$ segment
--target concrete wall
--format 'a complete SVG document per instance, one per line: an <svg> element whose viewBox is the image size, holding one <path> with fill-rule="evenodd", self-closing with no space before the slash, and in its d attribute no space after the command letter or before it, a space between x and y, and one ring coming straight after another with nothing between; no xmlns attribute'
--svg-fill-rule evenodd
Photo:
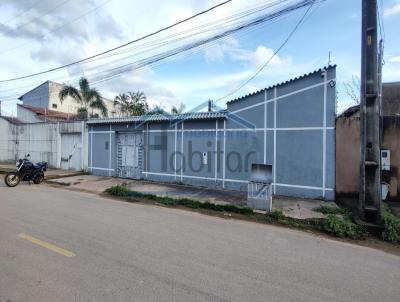
<svg viewBox="0 0 400 302"><path fill-rule="evenodd" d="M358 198L359 175L360 147L360 119L358 115L346 118L338 118L336 122L336 193L338 197L351 197Z"/></svg>
<svg viewBox="0 0 400 302"><path fill-rule="evenodd" d="M59 98L59 93L63 86L62 84L57 83L50 81L48 81L28 92L24 95L22 100L24 104L36 107L46 108L66 113L76 114L78 109L81 107L74 99L68 96L61 102ZM110 116L112 116L112 112L116 110L115 109L112 101L104 99L104 101L107 107ZM90 109L89 114L96 113L101 116L101 111L98 109Z"/></svg>
<svg viewBox="0 0 400 302"><path fill-rule="evenodd" d="M30 159L34 162L44 161L48 162L49 166L55 168L60 168L61 164L61 133L83 133L83 139L82 158L84 158L83 167L85 170L87 166L87 138L87 133L86 128L83 122L40 123L24 124L14 125L0 118L0 132L1 136L0 143L0 161L7 162L12 162L28 153L30 154Z"/></svg>
<svg viewBox="0 0 400 302"><path fill-rule="evenodd" d="M349 197L358 198L359 187L360 133L360 120L358 116L350 117L339 117L336 122L336 193L339 199ZM400 186L399 182L400 178L399 170L400 166L400 117L391 116L389 117L385 116L383 119L383 126L382 149L387 149L391 151L391 167L390 171L382 171L382 181L386 182L390 184L390 189L389 200L400 201Z"/></svg>
<svg viewBox="0 0 400 302"><path fill-rule="evenodd" d="M46 82L28 92L24 95L23 96L22 100L25 105L28 105L36 107L44 108L48 108L49 106L49 88L48 83L50 82Z"/></svg>
<svg viewBox="0 0 400 302"><path fill-rule="evenodd" d="M39 119L35 113L17 104L17 118L21 121L27 123L36 123L43 122L43 120Z"/></svg>
<svg viewBox="0 0 400 302"><path fill-rule="evenodd" d="M16 125L11 123L4 119L0 117L0 162L16 162L17 159L15 149L16 151L16 134L17 132Z"/></svg>
<svg viewBox="0 0 400 302"><path fill-rule="evenodd" d="M244 97L237 101L228 103L228 111L232 114L225 119L197 120L186 120L173 124L166 122L152 122L136 127L134 123L89 124L89 168L95 175L115 175L116 167L116 135L123 131L143 131L145 140L143 178L159 181L180 182L198 186L217 187L246 191L252 163L271 164L274 168L274 194L314 198L334 199L335 185L335 68L330 68L325 72L321 70L295 80ZM207 153L207 164L203 163L203 153ZM107 141L112 148L106 149Z"/></svg>
<svg viewBox="0 0 400 302"><path fill-rule="evenodd" d="M61 84L53 82L49 82L49 104L48 109L57 110L62 112L76 114L78 109L81 107L74 99L68 96L61 102L59 98L59 93L63 86ZM115 109L113 105L113 102L108 100L104 100L106 106L108 110L110 117ZM100 116L102 116L100 109L89 109L89 114L97 114Z"/></svg>

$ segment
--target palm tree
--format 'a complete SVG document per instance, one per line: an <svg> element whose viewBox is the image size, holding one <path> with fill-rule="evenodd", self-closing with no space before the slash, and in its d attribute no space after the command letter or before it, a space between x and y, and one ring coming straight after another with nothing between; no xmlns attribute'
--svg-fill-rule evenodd
<svg viewBox="0 0 400 302"><path fill-rule="evenodd" d="M84 116L86 120L88 116L88 112L89 108L94 109L100 109L105 118L108 114L107 108L104 102L100 93L94 88L90 88L89 82L86 78L82 77L79 81L79 90L72 86L65 86L59 93L59 97L61 102L68 96L74 99L77 103L81 105L80 112Z"/></svg>
<svg viewBox="0 0 400 302"><path fill-rule="evenodd" d="M146 96L143 92L138 91L136 92L128 92L131 103L130 113L133 116L143 115L148 112L149 109Z"/></svg>
<svg viewBox="0 0 400 302"><path fill-rule="evenodd" d="M174 105L172 106L171 110L171 114L182 114L184 111L186 106L182 103L180 103L179 107L178 107Z"/></svg>
<svg viewBox="0 0 400 302"><path fill-rule="evenodd" d="M151 110L146 113L149 115L159 115L161 114L164 115L169 113L165 110L164 109L162 105L154 105L154 106Z"/></svg>
<svg viewBox="0 0 400 302"><path fill-rule="evenodd" d="M124 93L117 95L114 99L114 107L116 107L118 106L121 113L122 114L126 116L128 116L130 115L131 107L131 103L128 95Z"/></svg>

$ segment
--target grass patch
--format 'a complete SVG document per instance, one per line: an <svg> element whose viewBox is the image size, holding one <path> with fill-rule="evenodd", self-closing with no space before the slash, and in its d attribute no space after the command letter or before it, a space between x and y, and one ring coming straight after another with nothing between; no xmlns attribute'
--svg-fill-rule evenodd
<svg viewBox="0 0 400 302"><path fill-rule="evenodd" d="M365 231L358 225L352 222L349 217L343 217L333 214L328 214L327 219L322 222L321 226L324 231L335 236L343 238L357 239L361 239L365 237Z"/></svg>
<svg viewBox="0 0 400 302"><path fill-rule="evenodd" d="M355 239L361 239L365 237L366 233L362 228L351 221L350 214L347 210L325 206L321 206L318 210L327 215L327 219L314 219L302 220L286 217L280 209L276 209L265 215L258 214L254 213L252 209L247 207L240 207L233 205L220 205L207 202L202 202L186 198L175 198L164 196L160 196L129 190L126 184L111 187L105 191L107 194L123 198L128 200L137 199L141 199L153 201L168 206L181 206L193 209L203 209L220 212L229 212L249 216L253 220L266 223L275 223L300 229L321 231L337 237Z"/></svg>
<svg viewBox="0 0 400 302"><path fill-rule="evenodd" d="M383 208L382 215L382 219L384 226L384 230L382 233L382 239L389 242L394 243L400 243L400 218L396 216L389 210L387 206L386 206L384 207Z"/></svg>
<svg viewBox="0 0 400 302"><path fill-rule="evenodd" d="M105 191L106 193L114 196L123 197L130 199L135 198L139 198L154 201L167 206L181 206L194 209L204 209L221 212L227 212L240 214L245 215L253 215L254 213L252 209L247 207L241 207L233 205L223 205L215 204L208 202L202 202L186 198L175 198L164 196L159 196L151 194L148 194L130 190L125 184L111 187Z"/></svg>
<svg viewBox="0 0 400 302"><path fill-rule="evenodd" d="M320 207L313 209L313 211L323 213L321 214L330 215L328 214L338 215L349 216L350 214L348 210L344 208L321 205Z"/></svg>

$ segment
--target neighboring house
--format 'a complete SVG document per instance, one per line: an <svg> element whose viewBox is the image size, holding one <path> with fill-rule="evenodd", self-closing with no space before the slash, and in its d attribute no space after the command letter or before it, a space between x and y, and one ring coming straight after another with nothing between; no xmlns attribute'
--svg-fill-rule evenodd
<svg viewBox="0 0 400 302"><path fill-rule="evenodd" d="M351 201L355 207L357 204L353 201L358 200L359 184L360 139L360 120L359 105L349 108L339 116L336 121L336 194L339 201L342 200L350 206ZM387 199L394 201L400 201L400 82L394 83L384 83L382 88L382 122L383 128L381 140L382 142L382 150L390 150L390 170L386 171L382 171L382 181L390 185L389 193Z"/></svg>
<svg viewBox="0 0 400 302"><path fill-rule="evenodd" d="M76 114L62 112L45 108L35 107L27 105L21 104L17 104L17 118L21 121L25 123L53 122L62 121L66 121L73 120Z"/></svg>
<svg viewBox="0 0 400 302"><path fill-rule="evenodd" d="M29 153L30 158L33 162L46 161L51 168L57 168L73 170L87 170L87 133L85 121L63 121L40 123L25 123L17 118L11 117L0 116L0 162L13 162Z"/></svg>
<svg viewBox="0 0 400 302"><path fill-rule="evenodd" d="M329 66L242 97L227 103L227 110L212 112L196 112L177 115L148 115L122 118L92 119L87 122L89 132L88 151L88 168L94 174L167 182L176 182L199 186L247 191L253 167L257 167L266 171L272 166L273 193L278 195L335 200L335 140L336 70L335 66Z"/></svg>
<svg viewBox="0 0 400 302"><path fill-rule="evenodd" d="M25 106L26 105L39 108L45 108L51 110L59 111L65 113L76 114L80 106L74 99L68 96L61 102L59 97L59 93L65 85L50 81L46 81L46 82L40 85L19 97L19 100L21 100ZM115 116L115 109L112 101L104 98L103 99L107 107L109 116ZM98 109L89 109L89 114L97 114L101 117L101 111Z"/></svg>

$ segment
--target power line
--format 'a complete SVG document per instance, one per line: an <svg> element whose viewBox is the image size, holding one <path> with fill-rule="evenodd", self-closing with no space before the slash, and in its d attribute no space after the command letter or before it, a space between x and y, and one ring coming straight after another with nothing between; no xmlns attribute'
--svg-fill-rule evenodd
<svg viewBox="0 0 400 302"><path fill-rule="evenodd" d="M6 25L12 21L20 17L29 11L33 8L38 4L44 0L40 0L33 3L33 4L26 9L18 13L13 17L3 23L3 25Z"/></svg>
<svg viewBox="0 0 400 302"><path fill-rule="evenodd" d="M159 33L167 30L197 17L217 8L228 3L233 0L227 0L214 6L201 12L191 16L191 17L184 19L173 24L151 33L134 40L97 54L91 56L71 63L61 66L47 70L32 74L4 80L0 80L0 83L9 82L33 77L39 75L66 68L86 61L100 56L122 48L134 43L155 35Z"/></svg>
<svg viewBox="0 0 400 302"><path fill-rule="evenodd" d="M22 24L23 25L18 25L16 29L18 30L22 28L31 23L35 20L38 20L49 14L57 9L63 5L72 0L65 0L59 3L55 6L50 9L43 14L30 20L29 21Z"/></svg>
<svg viewBox="0 0 400 302"><path fill-rule="evenodd" d="M250 77L235 89L224 96L219 98L215 101L215 103L232 95L237 92L241 89L256 77L272 60L289 41L294 34L302 24L311 9L315 2L316 1L312 1L312 2L299 21L284 41L278 48L264 64L258 68L258 70Z"/></svg>
<svg viewBox="0 0 400 302"><path fill-rule="evenodd" d="M189 44L149 57L113 68L87 76L91 81L95 80L96 81L91 83L96 85L114 78L128 71L135 70L142 68L145 66L154 64L183 52L196 49L203 45L208 45L239 31L243 31L247 29L261 24L267 21L270 21L313 3L317 0L306 0L278 10L271 13L262 15L258 17L242 23L226 31L205 39ZM12 96L8 96L5 98L12 98ZM91 79L92 75L96 78Z"/></svg>

